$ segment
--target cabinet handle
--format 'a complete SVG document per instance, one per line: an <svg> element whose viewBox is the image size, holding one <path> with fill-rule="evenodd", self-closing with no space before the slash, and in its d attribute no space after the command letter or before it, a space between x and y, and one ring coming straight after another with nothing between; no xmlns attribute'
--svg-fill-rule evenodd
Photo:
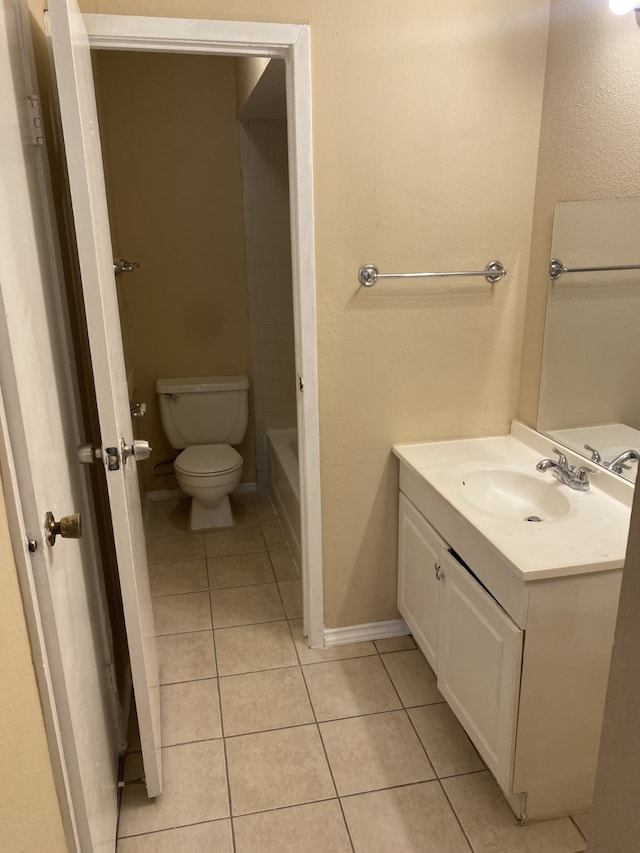
<svg viewBox="0 0 640 853"><path fill-rule="evenodd" d="M439 581L443 579L444 575L444 573L441 566L437 561L434 565L436 579Z"/></svg>

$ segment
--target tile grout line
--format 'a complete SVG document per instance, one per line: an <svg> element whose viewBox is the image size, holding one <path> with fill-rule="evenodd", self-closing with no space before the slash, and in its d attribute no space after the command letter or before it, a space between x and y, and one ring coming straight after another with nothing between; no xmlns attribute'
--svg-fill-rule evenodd
<svg viewBox="0 0 640 853"><path fill-rule="evenodd" d="M164 598L179 595L184 595L195 594L203 592L216 592L231 589L244 589L256 586L269 586L275 584L279 585L283 583L293 583L300 579L292 579L287 581L260 581L252 583L213 587L209 586L196 589L185 589L168 592L151 594L151 598Z"/></svg>
<svg viewBox="0 0 640 853"><path fill-rule="evenodd" d="M178 593L170 593L166 595L187 594L202 592L207 592L210 620L210 627L201 631L172 632L172 634L164 634L158 636L177 636L181 634L198 633L210 630L213 649L217 698L220 717L220 726L225 765L225 776L227 791L228 808L232 845L234 853L236 849L235 832L233 821L231 791L228 758L226 747L226 740L224 732L224 721L220 689L220 679L215 638L209 569L209 558L206 551L206 541L202 533L202 543L204 552L204 560L207 585L207 589ZM190 560L186 560L149 563L149 566L156 565L169 565L176 562L191 562L203 559L201 556ZM175 684L191 683L208 679L190 679L189 681L173 682ZM267 555L266 542L262 529L260 528ZM270 558L269 563L276 583L277 583ZM286 612L282 601L283 613L286 619ZM120 809L118 809L118 826L120 819ZM179 746L184 744L171 744L171 746ZM149 541L145 535L146 545ZM190 741L184 743L191 743L199 741ZM147 835L148 831L139 835ZM280 587L278 593L281 598ZM215 738L209 738L208 740L215 740ZM187 826L196 824L184 824ZM164 596L153 596L159 598Z"/></svg>
<svg viewBox="0 0 640 853"><path fill-rule="evenodd" d="M433 781L440 783L440 778L425 745L420 737L410 716L407 707L404 702L386 665L382 656L383 654L374 642L374 645L377 651L384 669L395 690L400 701L406 718L420 745L425 755L429 765L434 775ZM422 706L409 706L412 707L428 707L427 704ZM439 703L430 703L433 704L441 704Z"/></svg>
<svg viewBox="0 0 640 853"><path fill-rule="evenodd" d="M382 664L397 693L409 723L417 738L426 756L432 770L435 775L435 779L441 790L457 824L459 826L464 838L469 846L471 853L475 853L475 850L450 799L445 790L440 777L429 755L426 747L419 735L404 703L389 671L386 666L383 657L383 653L376 647ZM425 706L409 706L412 707L427 707ZM440 703L429 703L432 704L442 704Z"/></svg>
<svg viewBox="0 0 640 853"><path fill-rule="evenodd" d="M229 818L217 818L212 820L196 821L192 823L183 824L166 828L162 828L154 829L143 832L131 833L133 834L118 837L117 841L140 838L145 838L146 836L157 835L161 833L165 833L197 826L203 826L212 823L220 823L225 822ZM117 845L115 853L118 853Z"/></svg>
<svg viewBox="0 0 640 853"><path fill-rule="evenodd" d="M213 614L210 594L209 601L211 617L213 650L216 673L218 703L220 716L220 726L224 758L229 817L229 822L231 835L232 853L236 852L235 830L234 826L230 778L229 777L229 765L226 740L224 728L224 715L220 687L220 678L215 633L213 626Z"/></svg>
<svg viewBox="0 0 640 853"><path fill-rule="evenodd" d="M459 815L444 786L442 780L438 778L438 783L445 798L448 803L468 845L471 853L476 853L476 849L473 844L465 828ZM476 773L486 772L486 770L474 772ZM475 774L467 774L471 776Z"/></svg>
<svg viewBox="0 0 640 853"><path fill-rule="evenodd" d="M306 803L297 803L293 805L282 806L277 809L271 809L254 812L249 812L246 814L256 814L283 809L293 808L323 801L330 802L337 801L341 812L346 832L349 839L352 850L354 849L342 807L338 796L332 769L328 759L311 700L293 635L292 628L287 613L281 589L279 585L271 557L270 552L267 547L267 554L271 568L273 572L285 619L270 620L270 622L277 621L282 621L286 622L289 632L290 637L296 657L297 663L289 667L275 667L268 670L257 670L254 672L275 671L289 669L296 669L300 672L314 720L314 724L318 733L323 750L334 789L335 797L319 800L313 800ZM226 758L226 741L228 737L241 737L249 733L244 733L236 735L226 735L224 731L222 701L220 705L223 733L223 737L225 744L225 760ZM310 725L308 723L297 726L284 726L277 729L260 730L252 734L258 734L264 731L279 731L293 728L297 728ZM243 675L251 673L243 673L231 674L227 676L220 676L218 670L218 690L220 690L220 678L231 677L235 675ZM270 624L267 622L260 622L248 624ZM277 550L287 551L290 555L290 548ZM231 805L230 785L229 783L229 799ZM224 630L214 628L214 645L215 643L215 630ZM244 627L242 625L227 627ZM228 762L227 764L227 780L228 778ZM235 844L235 833L233 829L234 835L234 846ZM231 820L233 828L233 814ZM213 612L212 614L212 624L213 622Z"/></svg>
<svg viewBox="0 0 640 853"><path fill-rule="evenodd" d="M336 799L342 816L343 822L352 851L352 853L356 853L355 846L346 817L340 796L338 792L333 770L330 762L317 718L317 716L310 693L306 679L303 666L300 662L300 658L293 634L292 628L289 621L288 623L291 639L293 643L295 652L299 662L299 667L313 716L316 728L327 764L336 795Z"/></svg>

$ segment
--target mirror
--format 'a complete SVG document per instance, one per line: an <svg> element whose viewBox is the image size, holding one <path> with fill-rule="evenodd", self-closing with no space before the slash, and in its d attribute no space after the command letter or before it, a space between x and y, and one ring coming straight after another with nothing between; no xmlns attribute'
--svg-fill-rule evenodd
<svg viewBox="0 0 640 853"><path fill-rule="evenodd" d="M640 197L593 201L555 203L551 259L558 261L559 274L549 279L537 427L539 431L582 454L594 464L603 465L635 483L640 449L640 337L637 326L640 310ZM602 269L602 267L632 266L637 269Z"/></svg>

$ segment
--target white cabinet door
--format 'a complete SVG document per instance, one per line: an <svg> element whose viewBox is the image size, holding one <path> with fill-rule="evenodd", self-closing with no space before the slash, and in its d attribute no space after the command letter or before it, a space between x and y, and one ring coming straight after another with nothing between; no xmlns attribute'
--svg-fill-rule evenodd
<svg viewBox="0 0 640 853"><path fill-rule="evenodd" d="M431 666L435 669L438 652L438 617L440 586L437 576L441 553L447 549L447 545L402 492L399 496L399 553L398 576L398 608L408 625L415 639Z"/></svg>
<svg viewBox="0 0 640 853"><path fill-rule="evenodd" d="M511 794L523 642L523 633L480 584L450 553L442 555L443 580L440 601L438 660L438 687L467 732L505 793Z"/></svg>

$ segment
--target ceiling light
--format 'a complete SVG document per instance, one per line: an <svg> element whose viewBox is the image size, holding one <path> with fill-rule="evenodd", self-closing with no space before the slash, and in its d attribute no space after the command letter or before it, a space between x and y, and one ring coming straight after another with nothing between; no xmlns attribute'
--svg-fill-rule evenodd
<svg viewBox="0 0 640 853"><path fill-rule="evenodd" d="M609 9L615 14L622 15L640 8L640 0L609 0Z"/></svg>

